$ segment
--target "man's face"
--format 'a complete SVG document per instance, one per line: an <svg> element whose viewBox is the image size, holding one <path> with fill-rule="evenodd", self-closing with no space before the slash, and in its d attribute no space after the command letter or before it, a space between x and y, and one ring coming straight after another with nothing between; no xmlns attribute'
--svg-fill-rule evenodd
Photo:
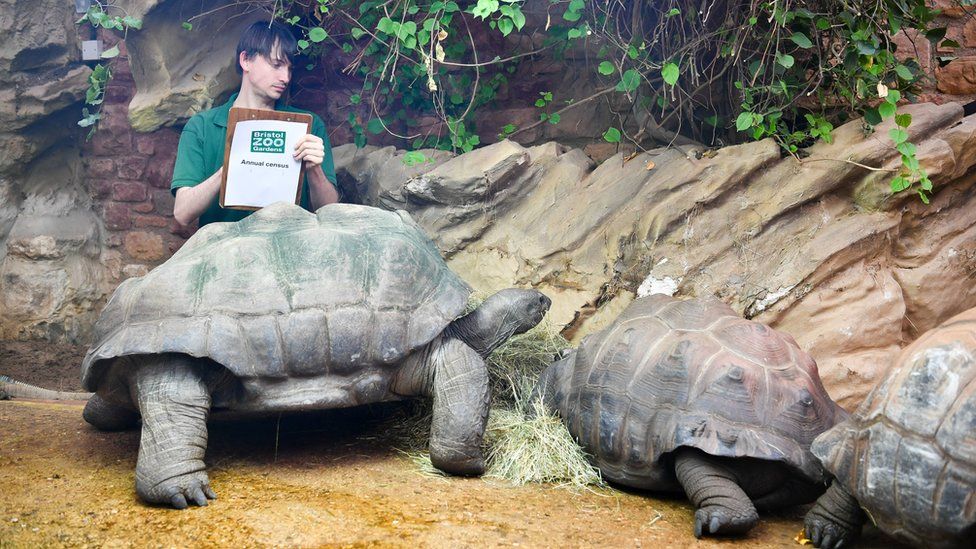
<svg viewBox="0 0 976 549"><path fill-rule="evenodd" d="M243 71L244 78L248 79L253 90L257 93L264 96L273 101L279 99L287 88L291 75L291 65L286 56L282 54L277 42L272 49L270 56L258 55L249 58L242 52L241 64Z"/></svg>

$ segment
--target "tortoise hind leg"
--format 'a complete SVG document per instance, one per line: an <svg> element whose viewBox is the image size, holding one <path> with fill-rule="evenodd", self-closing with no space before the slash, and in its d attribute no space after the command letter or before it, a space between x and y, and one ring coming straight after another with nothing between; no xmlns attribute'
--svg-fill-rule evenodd
<svg viewBox="0 0 976 549"><path fill-rule="evenodd" d="M838 549L847 545L859 535L861 527L866 520L866 516L856 499L835 480L828 489L824 495L819 498L804 519L806 537L812 541L814 546L823 549Z"/></svg>
<svg viewBox="0 0 976 549"><path fill-rule="evenodd" d="M681 448L675 454L675 472L678 480L696 509L694 533L697 539L706 534L741 534L751 529L758 522L758 513L749 498L739 485L735 473L716 459L698 450L689 448Z"/></svg>
<svg viewBox="0 0 976 549"><path fill-rule="evenodd" d="M208 436L206 424L211 402L211 396L204 380L204 369L197 359L181 355L148 355L130 377L130 388L137 403L143 419L136 471L136 490L141 499L150 503L167 504L178 509L186 508L189 502L202 506L217 497L211 489L203 460Z"/></svg>
<svg viewBox="0 0 976 549"><path fill-rule="evenodd" d="M83 413L84 420L99 430L108 431L124 430L138 425L140 415L132 409L110 403L97 394L93 394L86 404Z"/></svg>
<svg viewBox="0 0 976 549"><path fill-rule="evenodd" d="M485 465L481 446L489 412L490 396L487 368L485 362L476 351L458 339L448 337L439 342L433 342L426 352L422 353L418 362L402 369L394 385L394 391L405 396L430 396L433 400L432 424L429 447L432 464L440 470L456 475L475 476L484 473Z"/></svg>

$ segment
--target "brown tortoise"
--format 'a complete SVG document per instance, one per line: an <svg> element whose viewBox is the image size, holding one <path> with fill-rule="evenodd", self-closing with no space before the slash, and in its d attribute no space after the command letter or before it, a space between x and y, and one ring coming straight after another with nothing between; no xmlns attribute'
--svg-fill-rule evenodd
<svg viewBox="0 0 976 549"><path fill-rule="evenodd" d="M636 300L607 329L585 338L579 347L544 371L535 392L548 410L557 412L607 480L643 490L684 491L696 507L695 535L746 533L758 520L757 510L813 501L825 488L826 473L808 448L815 437L844 417L844 412L828 396L821 383L815 362L787 335L741 317L718 299L678 300L661 294Z"/></svg>
<svg viewBox="0 0 976 549"><path fill-rule="evenodd" d="M973 547L976 530L976 307L958 315L924 334L900 354L893 367L852 416L814 440L812 450L836 479L806 517L806 535L820 548L837 549L855 538L867 518L862 507L883 531L920 547Z"/></svg>

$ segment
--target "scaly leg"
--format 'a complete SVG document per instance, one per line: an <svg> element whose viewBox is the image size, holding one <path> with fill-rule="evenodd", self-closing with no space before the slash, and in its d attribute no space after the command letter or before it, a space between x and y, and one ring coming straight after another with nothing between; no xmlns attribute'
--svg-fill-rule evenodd
<svg viewBox="0 0 976 549"><path fill-rule="evenodd" d="M203 368L197 359L180 355L146 356L130 377L130 387L143 418L139 452L136 470L136 490L141 499L150 503L168 504L178 509L186 508L189 502L202 506L217 496L211 489L203 460L208 436L206 423L211 403L210 393L204 381Z"/></svg>
<svg viewBox="0 0 976 549"><path fill-rule="evenodd" d="M681 448L675 454L675 472L688 497L696 508L694 533L697 539L706 534L741 534L751 529L758 522L758 513L747 495L738 484L735 474L719 460L701 451L689 448Z"/></svg>
<svg viewBox="0 0 976 549"><path fill-rule="evenodd" d="M450 337L441 340L432 342L426 350L414 357L411 364L405 365L394 384L393 391L404 396L428 396L433 398L432 426L429 446L431 460L434 466L450 474L472 476L483 474L485 467L481 446L489 412L490 393L486 363L476 351L460 340Z"/></svg>
<svg viewBox="0 0 976 549"><path fill-rule="evenodd" d="M823 549L839 549L855 539L859 534L862 526L866 519L866 515L855 498L842 486L835 479L824 495L820 497L805 517L805 535L813 542L814 546Z"/></svg>

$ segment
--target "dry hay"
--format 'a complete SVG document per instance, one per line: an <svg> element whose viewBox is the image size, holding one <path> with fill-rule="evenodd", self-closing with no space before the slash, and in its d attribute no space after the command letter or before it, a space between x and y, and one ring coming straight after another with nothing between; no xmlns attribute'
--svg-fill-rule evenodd
<svg viewBox="0 0 976 549"><path fill-rule="evenodd" d="M541 372L551 364L555 355L570 345L547 320L524 334L515 336L492 353L487 362L493 404L490 413L485 436L486 478L499 479L518 485L535 482L578 488L604 485L598 470L589 463L584 452L574 440L559 418L545 411L538 400L530 403L530 395ZM423 474L444 475L432 466L427 449L431 419L431 405L429 400L416 400L389 423L388 430L397 445ZM533 413L527 415L530 405Z"/></svg>

